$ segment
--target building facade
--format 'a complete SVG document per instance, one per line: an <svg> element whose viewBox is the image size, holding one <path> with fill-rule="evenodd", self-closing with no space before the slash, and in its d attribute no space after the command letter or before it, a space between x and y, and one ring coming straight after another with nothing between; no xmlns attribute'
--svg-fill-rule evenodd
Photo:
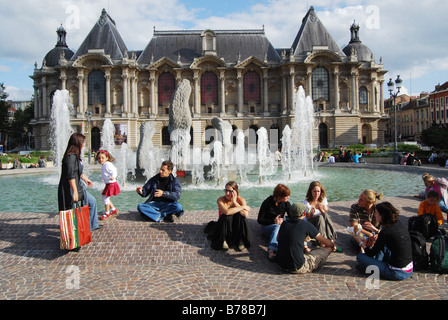
<svg viewBox="0 0 448 320"><path fill-rule="evenodd" d="M443 83L445 84L435 86L435 90L429 94L429 102L432 122L439 125L446 125L448 122L448 82Z"/></svg>
<svg viewBox="0 0 448 320"><path fill-rule="evenodd" d="M312 98L315 110L319 110L316 117L314 145L324 148L359 143L383 145L385 141L387 115L384 110L383 88L385 71L381 61L376 64L372 51L359 40L359 26L353 23L349 29L350 43L341 50L328 32L311 6L304 19L290 48L274 48L265 35L264 30L200 30L154 31L152 38L144 50L129 51L118 31L115 21L103 10L99 19L75 53L67 47L66 32L62 26L57 31L57 45L44 57L41 69L36 65L33 75L35 95L35 114L32 123L36 150L49 149L49 127L53 96L56 90L64 89L68 90L73 108L71 123L75 130L91 137L91 148L100 149L100 136L104 120L109 118L116 127L117 142L124 141L134 150L138 147L141 123L153 121L157 132L153 136L153 145L159 147L170 144L168 129L170 101L176 87L184 78L190 81L192 91L189 101L192 117L192 145L203 146L209 142L204 132L212 126L212 118L218 117L230 122L234 130L251 131L264 127L272 134L275 130L279 140L284 126L293 124L296 92L301 85ZM93 113L88 126L86 111Z"/></svg>

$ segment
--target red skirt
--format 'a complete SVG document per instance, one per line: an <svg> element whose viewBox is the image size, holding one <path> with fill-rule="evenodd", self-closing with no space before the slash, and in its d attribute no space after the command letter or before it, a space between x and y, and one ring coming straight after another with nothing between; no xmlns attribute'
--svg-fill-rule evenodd
<svg viewBox="0 0 448 320"><path fill-rule="evenodd" d="M117 182L113 182L113 183L106 184L106 185L102 193L102 195L107 196L114 196L119 194L120 192L120 188Z"/></svg>

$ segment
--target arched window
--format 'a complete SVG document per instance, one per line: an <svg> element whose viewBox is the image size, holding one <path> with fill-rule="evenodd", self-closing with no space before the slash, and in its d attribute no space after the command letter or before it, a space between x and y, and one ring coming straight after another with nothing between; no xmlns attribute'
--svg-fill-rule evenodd
<svg viewBox="0 0 448 320"><path fill-rule="evenodd" d="M367 104L368 102L368 94L367 90L365 86L361 86L359 90L359 103L362 104Z"/></svg>
<svg viewBox="0 0 448 320"><path fill-rule="evenodd" d="M329 77L328 72L325 68L321 67L320 67L313 69L312 76L312 93L313 101L315 101L321 98L322 98L327 101L329 101Z"/></svg>
<svg viewBox="0 0 448 320"><path fill-rule="evenodd" d="M175 79L174 77L171 73L165 72L159 76L158 87L159 105L163 105L165 103L170 103L171 101L172 96L175 89Z"/></svg>
<svg viewBox="0 0 448 320"><path fill-rule="evenodd" d="M260 103L260 79L259 74L253 71L248 71L244 76L244 103L246 104L250 101L256 101L256 103Z"/></svg>
<svg viewBox="0 0 448 320"><path fill-rule="evenodd" d="M206 72L202 75L201 80L201 104L204 105L210 103L214 103L216 106L218 103L218 83L216 74L212 72Z"/></svg>
<svg viewBox="0 0 448 320"><path fill-rule="evenodd" d="M104 74L101 70L94 70L89 73L88 80L88 104L91 105L98 102L105 106L106 103L106 95L105 82L106 82Z"/></svg>

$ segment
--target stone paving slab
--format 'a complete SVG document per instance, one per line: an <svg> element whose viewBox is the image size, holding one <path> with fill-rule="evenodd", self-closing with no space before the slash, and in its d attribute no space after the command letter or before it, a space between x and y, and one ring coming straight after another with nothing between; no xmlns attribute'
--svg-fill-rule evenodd
<svg viewBox="0 0 448 320"><path fill-rule="evenodd" d="M212 250L203 229L207 222L217 219L217 211L191 211L173 223L151 223L135 211L120 213L116 216L102 222L105 227L93 233L93 241L78 252L68 252L59 249L59 221L56 213L0 213L0 300L6 300L179 300L359 300L408 300L412 299L439 300L448 299L448 275L441 275L431 272L415 272L412 278L397 282L380 280L378 284L356 269L356 251L351 247L346 230L349 208L354 201L330 202L330 211L338 236L337 243L345 250L341 253L333 253L323 267L311 274L295 275L283 273L276 265L267 259L267 240L262 236L256 220L259 208L253 208L249 219L255 238L253 247L248 251L237 252L232 249L226 252ZM410 195L382 199L391 202L399 208L404 222L417 212L419 200Z"/></svg>

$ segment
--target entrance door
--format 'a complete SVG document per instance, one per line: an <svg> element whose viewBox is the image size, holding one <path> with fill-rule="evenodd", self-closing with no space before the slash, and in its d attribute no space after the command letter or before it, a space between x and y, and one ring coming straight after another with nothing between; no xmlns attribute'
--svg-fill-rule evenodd
<svg viewBox="0 0 448 320"><path fill-rule="evenodd" d="M319 126L319 142L320 148L328 148L328 132L327 125L323 123L322 122Z"/></svg>
<svg viewBox="0 0 448 320"><path fill-rule="evenodd" d="M101 144L101 138L100 129L97 127L93 127L91 131L91 142L92 148L95 152L99 150L100 150Z"/></svg>

